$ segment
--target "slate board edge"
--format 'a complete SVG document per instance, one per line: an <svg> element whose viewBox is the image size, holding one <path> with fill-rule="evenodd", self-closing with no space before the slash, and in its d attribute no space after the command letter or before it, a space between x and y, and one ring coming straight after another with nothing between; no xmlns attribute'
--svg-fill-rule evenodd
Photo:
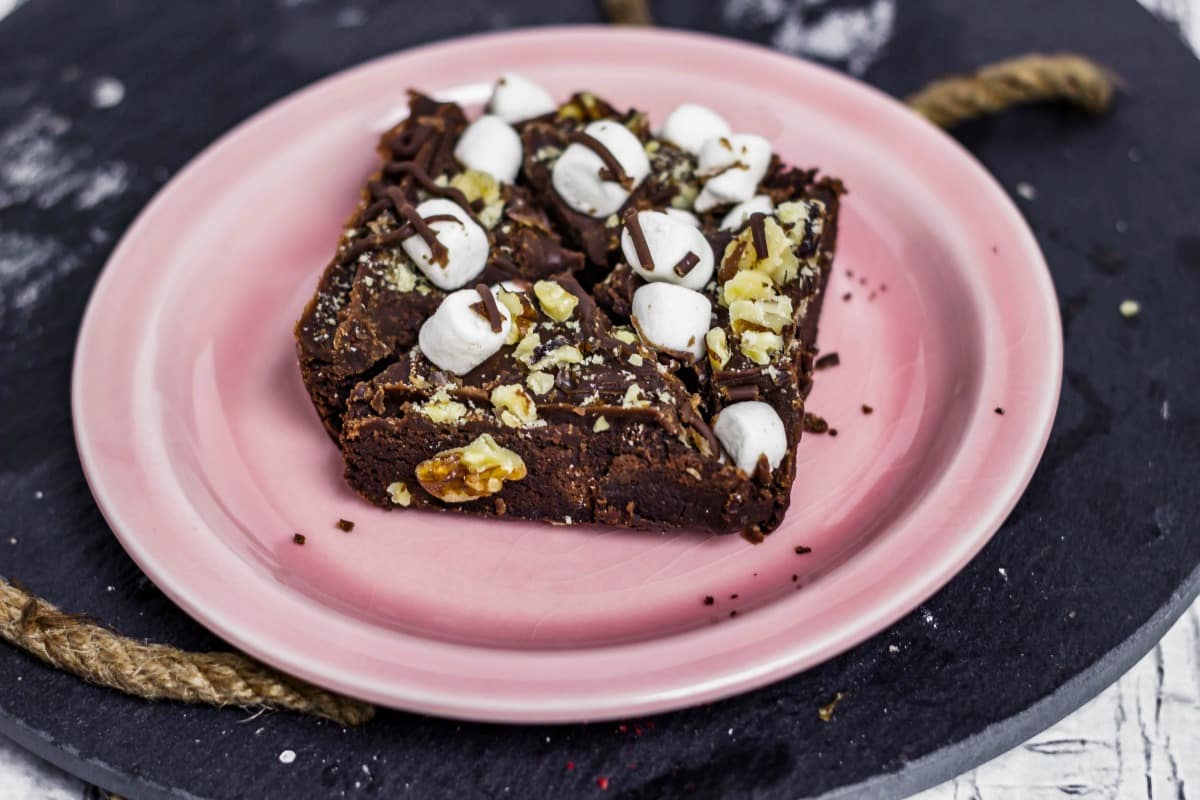
<svg viewBox="0 0 1200 800"><path fill-rule="evenodd" d="M817 796L821 800L881 798L902 798L939 784L995 758L1065 718L1114 683L1151 650L1200 595L1200 567L1196 568L1163 605L1124 641L1034 705L967 738L941 748L892 773L885 774ZM47 761L85 781L133 800L193 799L201 796L128 775L104 761L83 758L72 748L0 711L0 733Z"/></svg>

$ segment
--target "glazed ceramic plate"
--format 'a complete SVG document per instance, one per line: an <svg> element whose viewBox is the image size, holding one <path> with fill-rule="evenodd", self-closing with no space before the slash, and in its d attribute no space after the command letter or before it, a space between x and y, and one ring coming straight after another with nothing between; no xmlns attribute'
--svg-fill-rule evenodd
<svg viewBox="0 0 1200 800"><path fill-rule="evenodd" d="M393 707L484 721L569 721L628 716L701 703L778 680L844 651L906 614L953 576L995 532L1029 481L1050 431L1061 375L1061 335L1052 283L1033 237L1002 190L954 141L881 93L828 70L745 44L680 32L582 28L509 33L452 41L384 58L324 80L261 112L201 154L151 202L116 249L90 300L76 356L72 398L79 451L96 501L128 552L163 592L216 634L272 665L326 687ZM744 130L765 134L785 159L843 177L847 186L835 272L822 320L819 347L839 354L841 366L820 372L809 405L839 431L837 437L806 435L800 445L793 504L785 523L762 544L693 532L637 533L376 509L359 500L342 482L339 454L320 426L298 375L292 328L374 163L374 140L403 110L406 87L418 87L479 109L497 72L522 71L562 97L579 87L648 111L659 121L680 101L702 101ZM334 527L340 517L357 523L349 535Z"/></svg>

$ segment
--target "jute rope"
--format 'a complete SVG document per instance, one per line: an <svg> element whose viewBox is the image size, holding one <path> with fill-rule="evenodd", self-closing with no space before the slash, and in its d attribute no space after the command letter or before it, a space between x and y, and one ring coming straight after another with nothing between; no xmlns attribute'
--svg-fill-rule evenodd
<svg viewBox="0 0 1200 800"><path fill-rule="evenodd" d="M940 127L948 128L968 120L1026 103L1052 101L1066 103L1092 115L1104 114L1110 106L1117 80L1110 72L1086 57L1070 53L1053 55L1032 54L992 64L969 76L951 77L935 81L905 100L912 109Z"/></svg>
<svg viewBox="0 0 1200 800"><path fill-rule="evenodd" d="M144 643L115 633L81 615L68 614L13 583L0 579L0 637L50 664L90 682L149 699L163 699L220 706L267 707L297 711L327 718L345 726L358 726L375 715L371 705L329 693L264 666L240 654L217 652L186 652L170 646Z"/></svg>
<svg viewBox="0 0 1200 800"><path fill-rule="evenodd" d="M374 709L369 705L318 689L235 653L195 653L124 637L82 616L64 613L14 584L0 579L0 637L46 662L94 683L148 699L165 699L222 706L267 707L286 709L324 717L345 725L360 725L373 717ZM1117 80L1108 71L1081 55L1026 55L986 67L973 75L938 80L906 100L909 106L938 126L945 127L1021 104L1042 101L1061 101L1097 116L1109 108ZM653 25L646 0L603 0L611 21L622 24Z"/></svg>

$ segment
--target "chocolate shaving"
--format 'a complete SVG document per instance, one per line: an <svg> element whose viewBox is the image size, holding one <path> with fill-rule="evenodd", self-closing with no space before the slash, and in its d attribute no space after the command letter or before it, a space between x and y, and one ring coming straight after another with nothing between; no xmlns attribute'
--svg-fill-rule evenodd
<svg viewBox="0 0 1200 800"><path fill-rule="evenodd" d="M684 277L690 273L699 262L699 257L696 253L689 251L673 268L674 273L680 277Z"/></svg>
<svg viewBox="0 0 1200 800"><path fill-rule="evenodd" d="M765 214L759 212L751 215L749 219L749 226L752 236L753 245L758 259L765 259L768 255L768 249L765 228Z"/></svg>
<svg viewBox="0 0 1200 800"><path fill-rule="evenodd" d="M736 386L745 384L758 383L759 379L763 377L765 372L763 367L753 367L743 370L716 370L713 374L713 381L719 385L728 386Z"/></svg>
<svg viewBox="0 0 1200 800"><path fill-rule="evenodd" d="M599 172L599 177L606 181L616 181L627 191L632 189L633 182L614 155L603 143L586 133L581 131L571 134L569 142L580 144L595 153L605 165Z"/></svg>
<svg viewBox="0 0 1200 800"><path fill-rule="evenodd" d="M503 329L503 318L496 301L495 297L487 285L480 283L474 287L481 299L481 303L485 311L482 315L488 321L493 332L498 333ZM474 309L476 304L474 304L470 307Z"/></svg>
<svg viewBox="0 0 1200 800"><path fill-rule="evenodd" d="M335 526L344 532L352 532L356 524L352 521L344 519L339 519Z"/></svg>
<svg viewBox="0 0 1200 800"><path fill-rule="evenodd" d="M832 352L821 356L815 362L813 367L817 370L821 370L838 366L841 362L837 352Z"/></svg>
<svg viewBox="0 0 1200 800"><path fill-rule="evenodd" d="M424 220L428 225L436 222L453 222L462 224L462 221L455 215L447 213L448 214L436 214L424 218Z"/></svg>
<svg viewBox="0 0 1200 800"><path fill-rule="evenodd" d="M424 189L430 194L452 200L467 212L473 220L478 221L470 202L459 189L449 186L442 186L438 184L418 165L408 162L392 162L384 166L383 171L385 175L407 175L411 177Z"/></svg>
<svg viewBox="0 0 1200 800"><path fill-rule="evenodd" d="M430 249L432 261L444 268L448 263L449 252L438 239L436 234L412 205L404 205L397 208L399 214L405 218Z"/></svg>
<svg viewBox="0 0 1200 800"><path fill-rule="evenodd" d="M815 414L806 412L803 419L803 431L817 434L823 434L829 431L829 426L826 420Z"/></svg>
<svg viewBox="0 0 1200 800"><path fill-rule="evenodd" d="M653 272L655 268L651 252L638 218L638 209L631 208L624 214L624 220L642 269Z"/></svg>
<svg viewBox="0 0 1200 800"><path fill-rule="evenodd" d="M751 383L746 385L734 386L726 389L725 394L729 401L738 402L750 400L757 400L759 396L759 388Z"/></svg>

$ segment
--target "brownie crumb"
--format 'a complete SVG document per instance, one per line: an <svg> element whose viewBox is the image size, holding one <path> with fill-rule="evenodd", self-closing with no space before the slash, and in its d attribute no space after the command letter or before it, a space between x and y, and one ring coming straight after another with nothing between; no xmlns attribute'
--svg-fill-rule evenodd
<svg viewBox="0 0 1200 800"><path fill-rule="evenodd" d="M736 617L738 613L737 610L731 610L729 614L730 617Z"/></svg>
<svg viewBox="0 0 1200 800"><path fill-rule="evenodd" d="M886 293L887 289L887 284L885 283L881 283L878 290L881 293Z"/></svg>
<svg viewBox="0 0 1200 800"><path fill-rule="evenodd" d="M868 301L873 301L875 300L877 295L876 291L872 290L869 294L868 297Z"/></svg>
<svg viewBox="0 0 1200 800"><path fill-rule="evenodd" d="M845 695L843 692L837 692L831 702L823 706L818 709L818 717L823 722L831 722L835 710L839 703L844 699Z"/></svg>
<svg viewBox="0 0 1200 800"><path fill-rule="evenodd" d="M836 437L838 434L838 430L835 428L830 427L828 431L828 435L831 437Z"/></svg>
<svg viewBox="0 0 1200 800"><path fill-rule="evenodd" d="M293 534L293 542L297 545L304 545L306 541L306 536L298 532Z"/></svg>
<svg viewBox="0 0 1200 800"><path fill-rule="evenodd" d="M842 297L843 301L848 301L852 298L852 294L849 292L845 292Z"/></svg>
<svg viewBox="0 0 1200 800"><path fill-rule="evenodd" d="M339 519L335 526L345 532L350 532L354 530L355 522L344 519Z"/></svg>
<svg viewBox="0 0 1200 800"><path fill-rule="evenodd" d="M867 286L867 280L864 276L859 279L859 284L863 286Z"/></svg>
<svg viewBox="0 0 1200 800"><path fill-rule="evenodd" d="M864 415L869 415L873 413L875 409L871 406L866 404L861 405L861 410Z"/></svg>
<svg viewBox="0 0 1200 800"><path fill-rule="evenodd" d="M848 278L853 278L853 271L849 269L846 269L845 273Z"/></svg>
<svg viewBox="0 0 1200 800"><path fill-rule="evenodd" d="M838 366L840 365L840 358L838 352L833 352L820 356L814 363L814 369L821 370Z"/></svg>
<svg viewBox="0 0 1200 800"><path fill-rule="evenodd" d="M708 606L712 606L715 602L715 598L712 596L705 596L704 601L704 605Z"/></svg>
<svg viewBox="0 0 1200 800"><path fill-rule="evenodd" d="M794 549L796 554L800 555L807 554L812 552L812 548L802 545L797 545Z"/></svg>
<svg viewBox="0 0 1200 800"><path fill-rule="evenodd" d="M797 582L799 578L798 574L794 574L791 576L792 582Z"/></svg>
<svg viewBox="0 0 1200 800"><path fill-rule="evenodd" d="M824 434L829 430L829 426L824 418L806 411L803 421L803 431L816 434Z"/></svg>
<svg viewBox="0 0 1200 800"><path fill-rule="evenodd" d="M731 599L735 600L739 598L739 594L735 593L734 593L730 595L730 599Z"/></svg>
<svg viewBox="0 0 1200 800"><path fill-rule="evenodd" d="M994 413L998 415L1004 415L1005 411L1002 407L997 407L994 409Z"/></svg>

